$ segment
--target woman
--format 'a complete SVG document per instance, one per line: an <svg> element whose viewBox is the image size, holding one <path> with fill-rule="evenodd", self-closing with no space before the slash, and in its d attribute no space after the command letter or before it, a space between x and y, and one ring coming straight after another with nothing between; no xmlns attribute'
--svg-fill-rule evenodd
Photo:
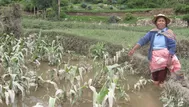
<svg viewBox="0 0 189 107"><path fill-rule="evenodd" d="M150 70L152 74L152 78L154 82L155 85L162 86L163 82L165 81L168 70L176 74L180 74L177 72L180 71L181 67L181 65L175 54L176 48L176 44L175 35L172 30L171 30L166 26L170 23L170 19L163 14L157 14L152 20L153 24L155 24L156 28L153 29L148 32L145 36L141 38L135 46L130 50L128 54L129 56L133 55L136 50L142 46L150 42L150 46L148 54L148 57Z"/></svg>

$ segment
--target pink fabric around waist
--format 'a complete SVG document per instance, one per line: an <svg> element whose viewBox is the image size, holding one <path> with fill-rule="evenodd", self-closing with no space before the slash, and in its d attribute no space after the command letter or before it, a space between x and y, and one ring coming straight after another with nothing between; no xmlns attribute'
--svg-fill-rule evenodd
<svg viewBox="0 0 189 107"><path fill-rule="evenodd" d="M164 67L166 67L168 68L170 72L176 72L180 70L181 69L181 65L177 57L175 56L177 55L174 55L171 62L171 66L170 67L167 67L167 60L168 62L169 51L165 48L166 49L154 50L152 52L152 58L150 62L150 68L151 72L152 72L158 71L166 68Z"/></svg>

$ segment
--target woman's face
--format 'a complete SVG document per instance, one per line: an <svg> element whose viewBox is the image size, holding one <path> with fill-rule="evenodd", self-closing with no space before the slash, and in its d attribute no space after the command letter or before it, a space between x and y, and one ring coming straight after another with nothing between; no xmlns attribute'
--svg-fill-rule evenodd
<svg viewBox="0 0 189 107"><path fill-rule="evenodd" d="M156 22L156 25L158 29L162 29L166 27L166 22L165 18L161 17L159 17Z"/></svg>

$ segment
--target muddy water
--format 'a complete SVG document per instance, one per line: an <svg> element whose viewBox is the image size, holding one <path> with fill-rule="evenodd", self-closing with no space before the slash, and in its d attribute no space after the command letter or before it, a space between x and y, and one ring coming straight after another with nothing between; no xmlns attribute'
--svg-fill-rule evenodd
<svg viewBox="0 0 189 107"><path fill-rule="evenodd" d="M129 102L121 101L117 103L121 106L119 107L163 107L163 106L160 100L159 99L161 91L161 89L160 88L155 86L151 83L149 83L139 90L140 91L134 90L134 87L133 87L135 83L139 80L140 76L136 75L126 75L127 79L128 80L124 81L124 85L130 84L128 85L130 85L130 89L125 90L126 92L130 97L130 101Z"/></svg>
<svg viewBox="0 0 189 107"><path fill-rule="evenodd" d="M159 99L160 95L159 97L159 92L158 92L159 90L154 89L154 87L149 86L147 87L143 90L139 92L131 93L129 94L131 98L131 101L129 106L127 107L162 107L164 106L160 103Z"/></svg>
<svg viewBox="0 0 189 107"><path fill-rule="evenodd" d="M117 101L114 105L114 107L163 107L162 103L159 101L160 93L161 90L151 84L146 85L145 88L144 88L139 91L137 91L133 89L133 85L139 80L140 76L134 75L127 75L127 80L123 81L122 84L126 86L129 84L131 88L128 90L129 89L125 89L126 93L130 96L130 101L128 102L124 100L117 100ZM21 97L16 102L13 107L32 107L38 103L40 103L44 106L42 107L48 107L48 101L50 96L52 97L54 96L56 91L55 91L54 87L51 87L47 88L44 86L45 87L40 87L36 90L38 91L33 91L28 95L27 95L22 102ZM84 89L83 92L82 96L79 101L79 102L72 106L73 107L92 107L92 97L93 99L92 91L89 89ZM40 75L45 79L49 79L49 74L48 69L52 69L53 67L48 66L48 64L46 63L42 63L38 72L38 75ZM85 58L81 60L74 60L70 61L70 65L78 65L78 63L84 63L89 64L89 63L88 59L85 59ZM65 104L60 105L56 105L56 107L71 107L71 104L70 106L69 101L65 102L63 103ZM88 80L93 74L90 73L85 75L84 80ZM57 85L60 89L64 84L65 86L65 83L61 83ZM0 105L0 107L7 107L4 105Z"/></svg>

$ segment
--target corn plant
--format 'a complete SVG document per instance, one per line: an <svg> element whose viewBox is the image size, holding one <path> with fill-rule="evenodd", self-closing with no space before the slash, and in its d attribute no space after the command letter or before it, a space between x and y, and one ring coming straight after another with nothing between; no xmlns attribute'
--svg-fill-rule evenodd
<svg viewBox="0 0 189 107"><path fill-rule="evenodd" d="M93 45L89 48L89 51L90 55L94 60L97 59L103 58L103 54L106 52L105 45L106 44L98 42L97 44Z"/></svg>
<svg viewBox="0 0 189 107"><path fill-rule="evenodd" d="M63 52L63 46L61 46L60 42L59 44L55 44L55 42L57 41L53 40L51 45L47 47L46 46L46 50L47 54L46 54L48 58L49 64L50 65L58 64L61 63Z"/></svg>
<svg viewBox="0 0 189 107"><path fill-rule="evenodd" d="M129 100L129 96L122 90L121 89L120 85L117 84L119 84L118 81L120 77L119 74L119 70L121 69L117 69L121 66L117 64L112 65L106 66L100 71L105 73L101 73L105 76L101 77L105 79L102 84L103 84L103 85L99 92L97 92L95 87L91 86L88 87L93 91L93 107L103 107L107 106L112 107L113 105L113 103L115 99L115 92L116 88L120 89L122 91L120 91L127 101ZM99 80L97 79L96 79L94 80ZM95 83L95 82L96 81L92 82Z"/></svg>
<svg viewBox="0 0 189 107"><path fill-rule="evenodd" d="M145 78L141 77L140 78L137 83L134 84L134 89L139 91L141 88L145 88L144 87L147 83L148 82Z"/></svg>
<svg viewBox="0 0 189 107"><path fill-rule="evenodd" d="M55 107L55 104L56 98L54 98L50 97L49 100L49 106L47 107Z"/></svg>
<svg viewBox="0 0 189 107"><path fill-rule="evenodd" d="M35 104L37 105L31 106L34 107L45 107L40 103Z"/></svg>
<svg viewBox="0 0 189 107"><path fill-rule="evenodd" d="M51 42L50 43L47 36L42 37L41 34L41 33L40 31L37 37L37 34L33 34L26 38L26 41L29 41L25 43L27 47L29 52L29 55L32 55L31 60L34 62L38 61L39 62L40 60L45 61L49 61L49 65L53 65L61 63L62 58L64 50L63 49L63 45L62 47L61 40L60 42L57 36L56 40L54 40Z"/></svg>
<svg viewBox="0 0 189 107"><path fill-rule="evenodd" d="M3 82L1 86L2 90L1 88L0 95L0 99L5 99L5 101L7 105L12 104L14 103L14 99L12 99L16 97L15 95L21 92L22 98L23 101L23 97L24 99L26 93L30 93L30 89L31 87L35 87L35 90L38 86L36 85L38 85L36 81L37 81L37 78L35 78L34 74L31 70L30 72L28 72L23 75L15 74L10 74L12 73L2 75L2 82ZM11 97L11 103L9 100Z"/></svg>
<svg viewBox="0 0 189 107"><path fill-rule="evenodd" d="M109 107L112 107L113 105L114 94L115 88L115 83L113 83L112 83L110 88L109 86L109 89L104 86L103 89L102 87L99 93L97 92L95 87L91 86L88 87L93 91L93 107L105 107L107 104L107 98L108 100Z"/></svg>
<svg viewBox="0 0 189 107"><path fill-rule="evenodd" d="M49 107L53 107L57 104L60 103L61 105L65 104L63 103L69 100L71 105L75 104L75 102L77 102L80 98L81 97L83 88L86 88L86 84L82 85L84 86L77 85L79 84L74 85L70 85L72 86L68 89L67 89L63 87L63 89L59 89L61 88L59 87L58 86L54 81L50 80L45 80L41 77L39 77L40 83L42 85L48 84L49 87L49 85L53 85L53 87L54 87L56 91L54 96L52 98L50 95L49 102ZM55 101L57 102L55 105ZM47 86L46 88L48 88Z"/></svg>
<svg viewBox="0 0 189 107"><path fill-rule="evenodd" d="M32 81L33 75L28 75L32 72L28 72L28 68L25 65L25 60L24 53L28 52L27 51L27 50L24 46L23 39L17 39L12 35L3 35L5 36L1 36L1 40L5 40L2 42L1 41L0 51L1 49L0 55L2 59L2 66L4 70L4 74L1 77L2 81L0 94L0 98L1 100L6 102L7 105L12 105L17 94L21 93L23 99L27 91L29 93L30 86L34 85L36 81ZM35 79L37 79L36 77Z"/></svg>
<svg viewBox="0 0 189 107"><path fill-rule="evenodd" d="M4 32L4 26L2 22L0 20L0 34Z"/></svg>
<svg viewBox="0 0 189 107"><path fill-rule="evenodd" d="M61 80L64 80L68 82L72 85L74 85L74 82L77 81L76 83L79 85L80 84L80 80L83 80L83 74L85 74L87 72L85 68L83 67L74 66L70 66L66 64L65 64L63 69L53 69L53 75L57 77Z"/></svg>
<svg viewBox="0 0 189 107"><path fill-rule="evenodd" d="M180 81L175 81L172 79L170 79L167 83L166 81L165 87L166 88L162 91L160 99L163 103L163 106L166 107L188 107L189 105L188 100L189 102L189 96L188 98L189 92L188 88L184 87L182 87L182 85L178 82Z"/></svg>
<svg viewBox="0 0 189 107"><path fill-rule="evenodd" d="M46 51L47 49L46 48L48 44L47 43L44 39L47 39L44 37L43 39L41 36L41 32L39 32L39 34L36 38L35 40L34 38L34 43L32 43L32 41L26 45L30 46L32 46L27 48L31 49L28 51L32 52L29 54L32 55L31 60L34 61L37 59L38 60L43 60L44 58L45 53L46 55ZM33 46L29 45L32 44L33 44Z"/></svg>
<svg viewBox="0 0 189 107"><path fill-rule="evenodd" d="M52 80L57 82L60 83L60 81L64 80L67 84L63 86L63 89L61 89L55 88L58 94L55 94L56 101L57 100L61 103L63 102L61 101L65 101L69 100L71 105L75 104L75 102L77 102L80 98L81 97L83 88L86 88L86 84L81 85L83 84L80 83L83 81L83 75L87 73L86 69L83 67L74 66L70 66L66 64L65 64L63 69L60 68L56 69L52 69L51 72L51 78ZM43 81L46 81L42 79L40 79Z"/></svg>

